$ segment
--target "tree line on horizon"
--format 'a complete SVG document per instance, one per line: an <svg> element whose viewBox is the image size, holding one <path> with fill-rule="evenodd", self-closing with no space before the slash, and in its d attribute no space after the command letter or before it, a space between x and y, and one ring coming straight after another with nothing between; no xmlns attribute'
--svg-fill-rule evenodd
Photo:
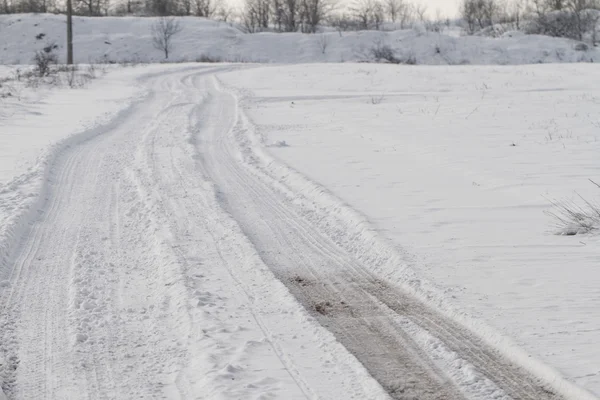
<svg viewBox="0 0 600 400"><path fill-rule="evenodd" d="M422 3L411 0L355 0L343 6L335 0L245 0L239 8L235 9L225 0L111 0L73 0L73 14L83 16L194 16L237 23L240 28L249 33L269 31L315 33L323 26L331 26L340 31L360 30L405 29L420 25L431 31L441 32L452 24L459 24L467 34L476 34L496 25L501 24L531 33L570 38L582 40L586 32L595 31L598 20L598 13L592 10L600 10L600 0L460 0L457 18L451 20L438 10L433 13ZM65 13L65 5L62 0L0 0L0 14L19 13Z"/></svg>

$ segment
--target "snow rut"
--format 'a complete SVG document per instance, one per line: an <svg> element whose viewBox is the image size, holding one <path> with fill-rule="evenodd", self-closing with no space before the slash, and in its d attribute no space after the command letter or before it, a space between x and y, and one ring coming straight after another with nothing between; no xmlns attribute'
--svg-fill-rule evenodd
<svg viewBox="0 0 600 400"><path fill-rule="evenodd" d="M156 129L168 125L172 116L167 108L172 98L155 96L146 101L145 107L136 107L130 114L135 117L124 118L98 136L63 151L51 165L39 216L17 251L8 287L0 293L0 321L2 325L0 352L6 360L0 371L3 389L9 398L27 399L163 397L165 382L185 361L187 350L180 338L186 337L190 318L173 299L184 299L186 291L178 264L167 240L169 234L165 227L156 225L157 204L146 193L155 182L140 183L143 178L133 156L142 138L156 133ZM180 81L172 77L156 84L153 92L166 92Z"/></svg>
<svg viewBox="0 0 600 400"><path fill-rule="evenodd" d="M196 67L145 78L151 95L93 138L60 152L50 166L38 216L14 252L8 285L0 291L0 385L8 399L130 399L134 398L203 399L281 398L298 399L385 399L385 392L327 331L319 327L264 265L235 222L217 204L213 184L205 179L194 146L204 131L218 128L228 132L234 122L226 118L208 119L214 93L205 91L206 76L232 67Z"/></svg>
<svg viewBox="0 0 600 400"><path fill-rule="evenodd" d="M65 150L51 164L39 216L16 251L8 284L0 293L0 378L8 399L211 398L385 399L388 395L397 399L560 399L547 386L508 361L461 326L374 275L368 265L369 255L359 257L335 239L340 227L331 225L318 210L305 208L298 194L261 165L245 138L244 122L235 97L219 89L213 73L231 68L201 68L146 78L152 94L103 134ZM378 381L377 385L356 360Z"/></svg>
<svg viewBox="0 0 600 400"><path fill-rule="evenodd" d="M207 111L216 118L230 118L238 121L236 128L229 133L207 129L200 134L204 141L198 148L208 174L217 185L221 204L238 222L244 232L259 251L263 260L286 285L295 296L368 370L395 399L456 399L461 398L494 399L557 399L562 398L546 384L510 362L460 325L428 307L409 294L377 278L366 264L334 240L338 227L328 225L328 219L313 209L304 209L301 201L295 201L294 196L303 196L278 180L275 172L261 165L244 132L246 127L242 117L234 112L237 106L235 98L210 84L209 89L214 95ZM423 331L430 337L424 343L416 337L416 331ZM447 361L434 354L441 345ZM431 346L432 339L438 343Z"/></svg>

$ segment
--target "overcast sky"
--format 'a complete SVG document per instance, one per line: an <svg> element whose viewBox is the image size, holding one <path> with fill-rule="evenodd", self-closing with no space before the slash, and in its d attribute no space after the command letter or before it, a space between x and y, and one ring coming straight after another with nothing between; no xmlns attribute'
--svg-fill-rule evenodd
<svg viewBox="0 0 600 400"><path fill-rule="evenodd" d="M416 2L420 2L427 5L430 16L434 17L437 9L441 11L443 15L449 17L453 17L457 15L458 11L458 0L413 0Z"/></svg>

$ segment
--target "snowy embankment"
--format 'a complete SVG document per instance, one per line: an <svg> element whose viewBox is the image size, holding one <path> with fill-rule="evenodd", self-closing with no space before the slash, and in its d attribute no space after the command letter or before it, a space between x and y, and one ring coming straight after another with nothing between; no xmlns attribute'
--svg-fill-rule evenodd
<svg viewBox="0 0 600 400"><path fill-rule="evenodd" d="M269 146L262 161L282 183L316 201L314 207L329 208L331 219L319 223L335 223L335 218L348 221L349 230L339 238L360 257L374 253L363 245L368 242L381 256L394 247L399 257L383 265L373 260L379 272L420 292L434 294L435 302L448 311L459 309L476 318L455 315L505 351L506 355L551 380L573 398L584 398L575 389L561 383L557 373L534 360L540 360L577 385L600 395L599 349L597 345L600 274L597 269L600 242L597 234L558 236L554 221L543 211L553 211L552 201L576 198L575 192L594 202L599 191L588 179L598 180L600 144L596 111L600 93L588 85L600 76L591 66L468 67L398 67L355 65L268 67L220 76L223 82L244 92L249 131L256 130ZM295 169L270 161L272 156ZM322 186L305 181L295 170ZM351 208L342 205L336 198L343 199Z"/></svg>
<svg viewBox="0 0 600 400"><path fill-rule="evenodd" d="M600 52L594 48L586 50L576 50L578 42L542 36L526 36L516 33L498 39L478 37L459 37L408 30L389 32L367 31L308 35L297 33L278 34L274 33L246 34L233 25L192 17L181 18L182 31L174 37L170 60L171 62L205 60L241 62L294 63L374 61L373 48L390 45L399 61L430 65L483 64L511 64L589 62L600 60ZM153 47L150 29L156 18L128 17L106 17L100 18L74 17L75 62L79 63L118 62L164 62L163 54ZM64 62L66 35L64 16L47 14L0 15L0 64L27 64L32 62L34 52L55 43L60 60Z"/></svg>

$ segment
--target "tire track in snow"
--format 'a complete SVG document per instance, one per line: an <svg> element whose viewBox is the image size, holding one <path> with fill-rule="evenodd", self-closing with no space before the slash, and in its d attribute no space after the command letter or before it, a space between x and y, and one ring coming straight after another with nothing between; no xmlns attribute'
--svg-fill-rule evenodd
<svg viewBox="0 0 600 400"><path fill-rule="evenodd" d="M45 189L47 198L30 230L16 251L9 285L0 298L0 353L8 355L9 369L5 385L9 399L113 398L226 399L255 398L328 399L340 396L346 399L386 399L382 389L328 332L318 326L260 260L233 220L220 208L214 197L214 187L203 175L191 143L211 120L197 126L196 117L205 115L206 101L212 95L202 91L203 74L213 74L214 69L196 67L194 71L157 75L148 80L152 95L94 138L61 152L52 163ZM213 122L227 131L232 121L224 119Z"/></svg>
<svg viewBox="0 0 600 400"><path fill-rule="evenodd" d="M294 192L262 168L243 133L246 128L237 113L229 112L228 118L237 119L237 127L231 132L221 133L209 130L203 144L197 147L210 177L217 185L222 205L237 221L260 253L262 258L303 305L353 353L395 399L455 399L464 397L476 399L558 399L562 398L541 381L508 360L460 325L430 308L413 296L377 278L368 267L332 239L338 227L329 227L326 219L313 209L305 209L293 200ZM214 108L236 109L237 103L232 95L220 91L209 82L207 91L214 93ZM446 361L441 363L441 355L435 356L432 348L424 348L431 339L444 346ZM424 331L430 339L417 341Z"/></svg>

